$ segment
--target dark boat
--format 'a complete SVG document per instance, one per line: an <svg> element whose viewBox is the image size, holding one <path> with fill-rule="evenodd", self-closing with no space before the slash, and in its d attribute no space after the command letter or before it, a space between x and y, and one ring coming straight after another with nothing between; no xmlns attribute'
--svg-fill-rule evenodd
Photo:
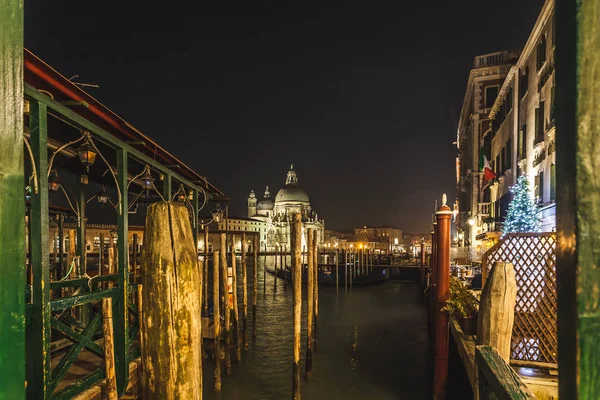
<svg viewBox="0 0 600 400"><path fill-rule="evenodd" d="M384 283L388 279L385 269L377 269L366 275L356 275L352 281L352 285L371 285ZM318 284L324 286L336 286L335 271L335 266L327 266L323 269L321 265L318 272ZM274 275L288 282L292 282L292 271L288 268L275 270L268 268L265 269L269 274ZM343 266L338 266L338 283L340 286L344 286L345 279ZM307 284L307 271L306 266L303 268L302 279L302 284Z"/></svg>

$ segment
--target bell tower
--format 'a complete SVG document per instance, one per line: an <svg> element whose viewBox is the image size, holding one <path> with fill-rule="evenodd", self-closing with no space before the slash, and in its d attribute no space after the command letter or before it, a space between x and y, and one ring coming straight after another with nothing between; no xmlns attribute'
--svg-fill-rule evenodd
<svg viewBox="0 0 600 400"><path fill-rule="evenodd" d="M248 217L250 218L256 216L257 212L257 199L255 194L253 190L251 190L248 200Z"/></svg>

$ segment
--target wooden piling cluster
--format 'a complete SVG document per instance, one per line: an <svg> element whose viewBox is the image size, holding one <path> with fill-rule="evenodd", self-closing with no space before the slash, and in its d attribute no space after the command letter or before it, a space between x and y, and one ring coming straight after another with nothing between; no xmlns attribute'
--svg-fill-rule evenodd
<svg viewBox="0 0 600 400"><path fill-rule="evenodd" d="M224 360L226 374L231 376L233 372L231 356L234 351L237 362L241 361L242 349L246 351L248 344L247 340L248 308L248 289L247 262L246 258L248 251L246 234L242 234L241 247L241 267L239 273L237 269L236 248L236 235L229 235L220 233L220 250L213 251L213 288L214 316L213 320L214 332L214 374L213 389L218 393L222 387L221 361ZM256 336L256 314L258 270L258 236L253 239L253 257L254 261L253 276L254 289L252 301L253 311L253 336ZM237 283L237 274L241 273L242 311L242 319L240 322ZM231 259L227 260L227 248L231 243ZM225 318L221 325L221 317Z"/></svg>

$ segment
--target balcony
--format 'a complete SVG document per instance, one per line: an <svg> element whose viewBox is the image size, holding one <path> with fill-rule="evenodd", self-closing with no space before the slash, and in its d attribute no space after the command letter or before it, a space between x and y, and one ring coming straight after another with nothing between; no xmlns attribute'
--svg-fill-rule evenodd
<svg viewBox="0 0 600 400"><path fill-rule="evenodd" d="M482 68L501 65L510 63L515 61L518 57L519 53L512 51L502 51L478 56L474 58L473 68Z"/></svg>
<svg viewBox="0 0 600 400"><path fill-rule="evenodd" d="M478 204L478 215L483 219L489 216L491 212L491 202L481 202L479 203Z"/></svg>

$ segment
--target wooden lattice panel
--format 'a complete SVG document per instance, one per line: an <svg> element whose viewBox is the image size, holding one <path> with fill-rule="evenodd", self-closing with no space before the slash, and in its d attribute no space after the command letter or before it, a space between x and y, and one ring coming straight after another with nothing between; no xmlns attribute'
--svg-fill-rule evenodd
<svg viewBox="0 0 600 400"><path fill-rule="evenodd" d="M486 252L482 258L484 270L489 271L495 261L511 262L515 268L517 284L517 295L511 347L511 359L523 362L557 364L557 305L556 282L556 233L522 233L520 234L509 234Z"/></svg>

